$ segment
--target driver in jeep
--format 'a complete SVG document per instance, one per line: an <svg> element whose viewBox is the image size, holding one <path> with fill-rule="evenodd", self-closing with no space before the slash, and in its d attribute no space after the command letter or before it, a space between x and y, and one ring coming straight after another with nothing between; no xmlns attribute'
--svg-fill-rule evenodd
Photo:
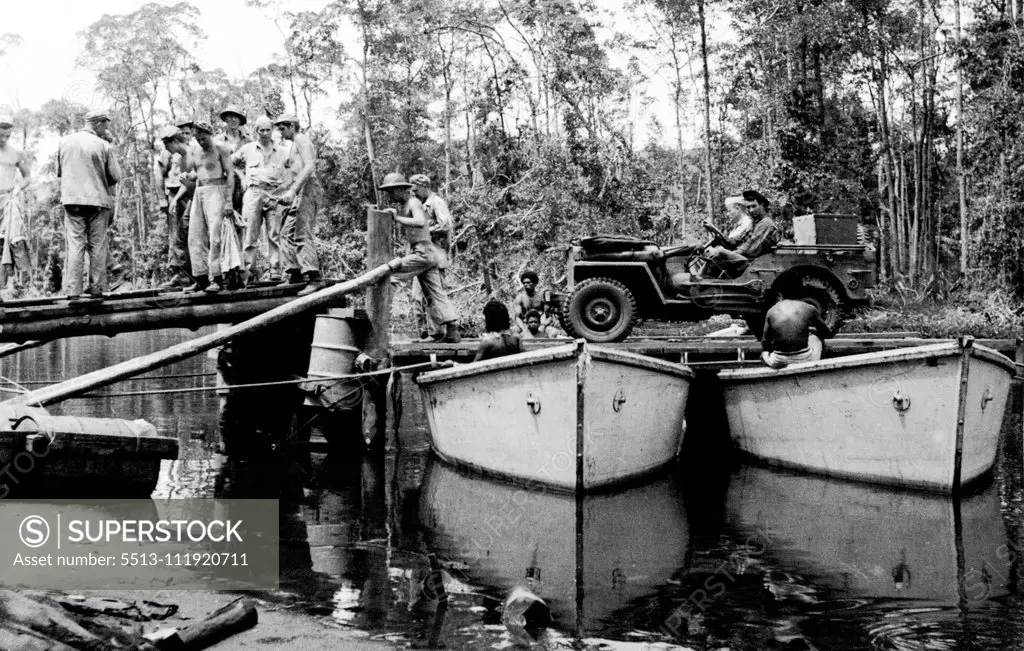
<svg viewBox="0 0 1024 651"><path fill-rule="evenodd" d="M740 213L737 226L728 236L709 222L704 223L705 228L711 232L718 245L710 247L704 255L709 261L699 276L709 278L727 278L741 272L751 260L770 251L780 239L780 233L776 224L767 214L769 203L767 199L757 191L747 190L739 197L732 197L725 202ZM744 218L744 212L749 216L749 224Z"/></svg>

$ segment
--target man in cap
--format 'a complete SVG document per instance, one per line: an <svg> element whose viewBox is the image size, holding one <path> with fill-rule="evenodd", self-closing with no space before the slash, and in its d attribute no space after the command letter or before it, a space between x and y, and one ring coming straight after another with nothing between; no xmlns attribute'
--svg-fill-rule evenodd
<svg viewBox="0 0 1024 651"><path fill-rule="evenodd" d="M114 204L111 190L121 180L122 172L115 156L113 146L107 141L110 119L106 111L92 111L87 114L85 128L62 138L58 146L56 173L61 185L61 202L64 206L67 243L65 274L65 294L76 299L83 298L83 272L85 253L89 254L89 295L100 299L108 287L108 248L107 231Z"/></svg>
<svg viewBox="0 0 1024 651"><path fill-rule="evenodd" d="M388 173L379 189L385 191L389 201L399 207L390 209L393 219L401 225L408 243L408 252L401 260L395 277L400 280L415 278L421 285L429 311L433 312L432 319L446 329L442 342L456 343L461 340L456 324L457 317L444 288L438 267L446 262L445 253L432 241L427 217L422 204L410 191L411 186L400 173Z"/></svg>
<svg viewBox="0 0 1024 651"><path fill-rule="evenodd" d="M195 121L194 118L184 118L175 125L184 137L187 146L191 146L194 140L194 125Z"/></svg>
<svg viewBox="0 0 1024 651"><path fill-rule="evenodd" d="M214 140L221 147L227 149L230 154L236 153L242 146L250 141L248 134L241 128L247 121L245 116L237 105L231 104L218 115L225 124L225 131L217 135ZM237 178L232 199L232 206L235 211L241 215L244 189L244 178L240 172L236 171Z"/></svg>
<svg viewBox="0 0 1024 651"><path fill-rule="evenodd" d="M26 153L10 144L9 140L14 124L11 116L0 116L0 239L2 252L0 272L0 287L7 285L8 270L15 267L23 271L28 271L29 265L26 246L15 247L16 240L24 242L27 235L17 196L31 183L31 169ZM12 201L11 210L6 209Z"/></svg>
<svg viewBox="0 0 1024 651"><path fill-rule="evenodd" d="M260 116L255 123L257 140L245 144L231 156L235 165L243 164L247 185L244 196L242 214L246 227L244 250L246 265L252 279L256 277L256 253L262 231L265 227L267 238L271 280L280 280L281 266L279 249L283 207L277 200L282 190L290 186L294 172L295 159L291 157L291 144L285 140L275 143L272 138L274 127L272 121L265 116Z"/></svg>
<svg viewBox="0 0 1024 651"><path fill-rule="evenodd" d="M415 174L408 180L413 186L413 192L423 205L428 221L432 241L446 254L445 262L438 266L442 283L446 282L444 270L450 265L451 245L453 224L449 209L443 198L432 190L430 178L423 174ZM421 339L441 340L445 334L438 324L433 322L427 309L424 293L418 280L414 279L412 285L412 303L413 317L417 325Z"/></svg>
<svg viewBox="0 0 1024 651"><path fill-rule="evenodd" d="M192 291L203 290L212 293L219 292L225 280L222 274L225 230L230 235L234 230L233 226L234 212L230 202L235 180L229 152L214 142L212 125L201 121L194 124L196 141L187 155L186 170L189 178L195 180L196 186L189 223L188 242L192 271L197 283L188 289ZM227 282L233 286L237 284L237 275L242 263L237 261L238 271L229 262L226 270L229 275ZM230 229L224 229L225 219L233 223Z"/></svg>
<svg viewBox="0 0 1024 651"><path fill-rule="evenodd" d="M774 221L767 214L769 203L767 199L757 191L749 190L743 192L740 202L734 198L729 199L740 209L748 212L751 220L749 228L744 228L742 222L730 235L726 235L715 229L722 244L710 248L706 255L710 259L709 268L702 275L709 277L729 277L741 272L750 261L771 250L780 238L780 232ZM733 234L737 235L735 241L729 237Z"/></svg>
<svg viewBox="0 0 1024 651"><path fill-rule="evenodd" d="M164 128L158 133L164 148L154 160L154 178L161 210L166 218L168 242L168 270L174 275L160 287L165 288L187 287L192 284L191 277L191 268L187 248L189 215L188 211L194 190L194 184L181 182L181 178L188 150L188 145L185 134L176 127L169 126Z"/></svg>

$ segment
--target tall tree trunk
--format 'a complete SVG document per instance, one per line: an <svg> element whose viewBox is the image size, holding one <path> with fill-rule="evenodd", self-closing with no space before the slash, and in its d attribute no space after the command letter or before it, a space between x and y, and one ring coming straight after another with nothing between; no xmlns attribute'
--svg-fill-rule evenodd
<svg viewBox="0 0 1024 651"><path fill-rule="evenodd" d="M712 219L715 204L712 171L711 133L710 120L710 88L705 7L705 0L697 0L698 15L700 32L702 67L704 98L704 135L705 143L704 160L705 174L707 181L706 203L707 219Z"/></svg>
<svg viewBox="0 0 1024 651"><path fill-rule="evenodd" d="M960 247L960 262L959 266L961 278L966 275L968 267L968 212L966 179L964 167L963 92L963 67L961 33L961 15L960 0L954 0L954 7L956 60L956 108L957 112L956 135L956 170L959 201Z"/></svg>

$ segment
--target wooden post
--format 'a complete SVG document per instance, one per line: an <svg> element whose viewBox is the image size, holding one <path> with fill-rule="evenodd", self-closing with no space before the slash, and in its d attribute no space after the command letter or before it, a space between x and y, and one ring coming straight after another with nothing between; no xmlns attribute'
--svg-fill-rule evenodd
<svg viewBox="0 0 1024 651"><path fill-rule="evenodd" d="M392 296L389 278L385 277L367 288L365 305L370 321L370 331L366 342L367 354L376 359L382 360L387 356L389 344L391 300ZM369 207L367 211L367 266L372 267L389 260L393 254L393 220L391 212ZM366 384L363 394L363 439L369 446L379 435L386 422L386 393L381 382L371 381Z"/></svg>

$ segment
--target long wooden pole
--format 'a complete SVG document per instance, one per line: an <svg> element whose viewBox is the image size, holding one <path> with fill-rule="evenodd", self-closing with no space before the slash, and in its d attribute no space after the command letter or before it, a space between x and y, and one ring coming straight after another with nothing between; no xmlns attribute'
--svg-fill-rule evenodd
<svg viewBox="0 0 1024 651"><path fill-rule="evenodd" d="M390 275L400 259L395 259L378 266L359 277L327 288L277 307L260 315L223 330L172 346L160 351L139 357L25 394L21 394L4 402L11 404L23 404L44 406L58 402L174 362L190 357L221 345L233 338L254 332L272 324L312 309L328 305L341 296L362 288Z"/></svg>

